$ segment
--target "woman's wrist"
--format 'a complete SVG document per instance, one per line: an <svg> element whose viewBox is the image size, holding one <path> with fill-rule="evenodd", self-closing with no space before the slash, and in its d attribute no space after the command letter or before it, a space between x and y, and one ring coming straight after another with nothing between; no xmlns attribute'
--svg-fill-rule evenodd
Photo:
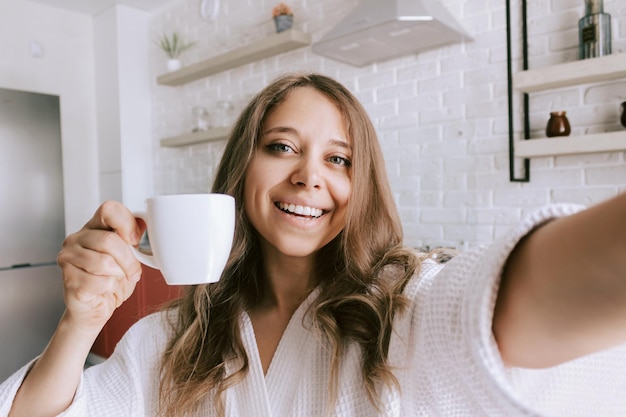
<svg viewBox="0 0 626 417"><path fill-rule="evenodd" d="M71 315L66 311L59 322L58 326L47 347L29 371L18 392L14 401L10 416L22 416L57 415L67 408L72 402L79 384L85 361L93 343L99 332L98 328L94 326L80 326L73 320Z"/></svg>
<svg viewBox="0 0 626 417"><path fill-rule="evenodd" d="M61 317L57 330L57 333L61 333L65 337L71 337L75 342L79 342L83 341L91 346L99 334L106 323L106 320L102 321L98 320L82 320L78 318L67 309Z"/></svg>

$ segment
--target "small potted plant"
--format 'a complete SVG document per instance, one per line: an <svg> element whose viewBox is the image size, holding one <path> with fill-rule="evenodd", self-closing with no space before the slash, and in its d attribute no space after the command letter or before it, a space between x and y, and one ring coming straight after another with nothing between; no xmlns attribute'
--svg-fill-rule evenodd
<svg viewBox="0 0 626 417"><path fill-rule="evenodd" d="M182 65L179 58L182 53L193 46L196 42L189 42L185 43L182 38L177 32L173 32L171 36L163 35L159 38L158 43L159 47L165 52L168 58L167 67L169 71L174 71L180 69Z"/></svg>
<svg viewBox="0 0 626 417"><path fill-rule="evenodd" d="M272 12L273 17L276 27L276 31L279 33L286 30L291 29L293 22L293 12L291 8L286 3L281 2L274 6Z"/></svg>

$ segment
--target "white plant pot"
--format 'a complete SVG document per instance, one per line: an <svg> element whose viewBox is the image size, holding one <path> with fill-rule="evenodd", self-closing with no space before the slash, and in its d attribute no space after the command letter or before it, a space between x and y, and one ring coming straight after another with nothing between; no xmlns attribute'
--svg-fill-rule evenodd
<svg viewBox="0 0 626 417"><path fill-rule="evenodd" d="M175 71L181 69L182 65L181 61L178 59L169 59L167 62L167 70L171 72L171 71Z"/></svg>

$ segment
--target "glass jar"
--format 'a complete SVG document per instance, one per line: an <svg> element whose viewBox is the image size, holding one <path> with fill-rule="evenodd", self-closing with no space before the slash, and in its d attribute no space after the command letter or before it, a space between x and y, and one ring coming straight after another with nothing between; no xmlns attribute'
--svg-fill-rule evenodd
<svg viewBox="0 0 626 417"><path fill-rule="evenodd" d="M192 108L192 117L193 123L192 132L203 131L208 130L210 126L209 123L209 112L205 107L197 106Z"/></svg>
<svg viewBox="0 0 626 417"><path fill-rule="evenodd" d="M212 114L212 125L216 127L230 127L233 122L233 118L234 106L232 102L228 100L220 100L215 103L215 108Z"/></svg>

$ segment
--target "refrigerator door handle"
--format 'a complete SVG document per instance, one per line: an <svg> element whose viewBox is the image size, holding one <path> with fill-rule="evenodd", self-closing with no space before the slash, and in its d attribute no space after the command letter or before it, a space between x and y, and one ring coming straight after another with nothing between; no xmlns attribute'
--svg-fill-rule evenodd
<svg viewBox="0 0 626 417"><path fill-rule="evenodd" d="M23 268L37 267L52 266L56 265L56 262L41 262L39 263L25 263L15 264L11 266L7 267L0 267L0 271L5 271Z"/></svg>

